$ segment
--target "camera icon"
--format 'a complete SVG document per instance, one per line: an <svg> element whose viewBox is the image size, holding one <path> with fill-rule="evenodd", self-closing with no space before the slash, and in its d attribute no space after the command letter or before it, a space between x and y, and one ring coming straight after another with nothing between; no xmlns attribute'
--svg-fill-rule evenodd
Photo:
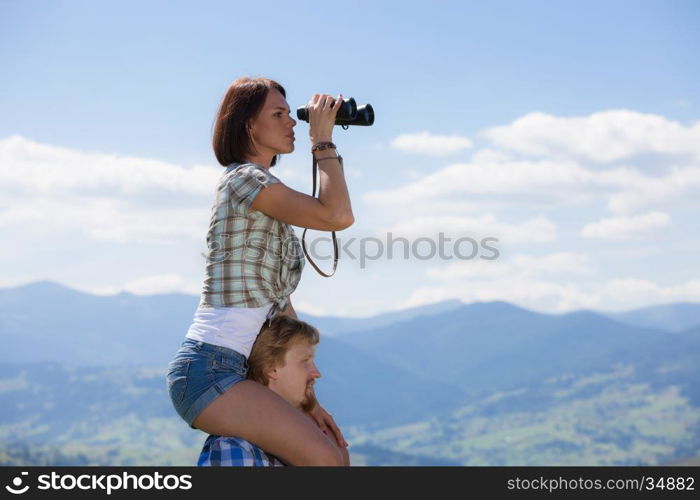
<svg viewBox="0 0 700 500"><path fill-rule="evenodd" d="M22 481L22 476L27 476L29 472L21 472L21 476L17 476L12 481L14 488L9 485L5 487L7 491L13 494L22 494L29 490L29 485L25 485L24 487L20 488L22 484L23 480Z"/></svg>

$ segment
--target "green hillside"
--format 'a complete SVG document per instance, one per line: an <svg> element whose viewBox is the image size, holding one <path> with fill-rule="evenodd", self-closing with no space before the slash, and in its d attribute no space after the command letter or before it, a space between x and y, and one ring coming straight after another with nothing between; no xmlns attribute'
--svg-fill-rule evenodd
<svg viewBox="0 0 700 500"><path fill-rule="evenodd" d="M654 391L647 384L627 383L632 373L624 369L594 377L571 380L567 390L557 390L546 404L533 388L497 394L456 411L447 416L398 427L385 428L369 432L354 428L350 439L354 443L370 443L402 452L442 458L466 465L657 465L673 462L676 458L696 455L700 450L700 408L694 407L675 385ZM539 399L539 410L532 411L532 399ZM517 401L525 401L519 411Z"/></svg>

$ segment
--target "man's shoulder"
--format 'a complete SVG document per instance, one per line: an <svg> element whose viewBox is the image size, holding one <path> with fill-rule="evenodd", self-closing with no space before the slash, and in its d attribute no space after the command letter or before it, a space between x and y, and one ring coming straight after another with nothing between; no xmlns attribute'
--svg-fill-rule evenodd
<svg viewBox="0 0 700 500"><path fill-rule="evenodd" d="M280 466L285 465L275 457L267 453L262 449L242 438L211 435L207 437L201 452L197 465L200 466L244 466L253 467Z"/></svg>

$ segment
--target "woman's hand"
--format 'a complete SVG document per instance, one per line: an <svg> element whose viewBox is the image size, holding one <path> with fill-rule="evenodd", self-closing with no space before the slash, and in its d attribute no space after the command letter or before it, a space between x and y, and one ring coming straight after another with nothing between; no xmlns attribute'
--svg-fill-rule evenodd
<svg viewBox="0 0 700 500"><path fill-rule="evenodd" d="M312 145L321 142L332 142L332 131L335 123L335 119L340 106L333 104L342 102L342 93L335 100L331 95L324 94L315 94L311 99L307 106L310 126L309 133Z"/></svg>
<svg viewBox="0 0 700 500"><path fill-rule="evenodd" d="M339 428L334 421L331 414L326 411L318 402L308 413L322 431L327 434L327 429L330 429L339 447L344 448L349 444L345 441Z"/></svg>

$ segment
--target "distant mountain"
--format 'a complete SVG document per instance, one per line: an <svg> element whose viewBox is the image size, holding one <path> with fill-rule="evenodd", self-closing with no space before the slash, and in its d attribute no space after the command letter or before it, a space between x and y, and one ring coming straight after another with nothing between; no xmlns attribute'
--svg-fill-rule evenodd
<svg viewBox="0 0 700 500"><path fill-rule="evenodd" d="M617 313L603 313L607 316L621 322L636 326L659 329L674 332L678 332L689 329L695 326L700 326L700 304L696 303L674 303L672 304L658 305Z"/></svg>
<svg viewBox="0 0 700 500"><path fill-rule="evenodd" d="M495 390L508 390L554 377L606 371L615 364L632 363L640 370L654 370L665 364L673 364L679 359L686 363L689 353L700 359L700 335L691 332L684 335L630 326L591 312L578 312L560 315L547 315L531 312L503 302L471 304L433 317L417 317L410 321L396 323L374 330L349 334L343 337L344 341L367 353L381 353L381 360L397 368L428 376L435 380L459 385L471 395L482 395ZM694 368L684 364L684 370Z"/></svg>
<svg viewBox="0 0 700 500"><path fill-rule="evenodd" d="M311 321L322 330L342 334L342 341L355 347L356 364L350 358L334 366L373 368L369 371L357 370L357 383L368 384L381 363L403 372L423 380L431 380L448 387L459 387L471 394L479 394L567 373L586 373L606 369L615 363L634 362L641 367L644 362L654 367L663 361L658 354L663 352L672 357L694 351L692 334L683 340L668 332L625 324L593 312L583 311L560 315L539 314L504 302L461 304L456 300L363 319L315 318ZM183 339L197 305L197 297L179 294L138 296L127 293L111 296L97 296L79 292L54 283L41 282L12 289L0 290L0 341L16 362L56 361L73 366L166 366ZM328 341L331 362L345 350ZM326 372L329 377L342 372L330 367Z"/></svg>
<svg viewBox="0 0 700 500"><path fill-rule="evenodd" d="M75 365L107 365L112 366L135 365L166 365L183 340L199 301L197 296L181 294L168 294L139 296L128 293L108 296L98 296L77 291L53 282L38 282L11 289L0 289L0 341L13 350L13 361L26 362L49 360ZM438 314L460 307L462 302L454 300L379 315L369 318L349 318L317 317L301 313L300 318L316 326L325 337L356 331L363 331L424 315Z"/></svg>
<svg viewBox="0 0 700 500"><path fill-rule="evenodd" d="M322 317L299 312L299 318L312 324L317 327L322 334L332 336L336 336L352 332L365 331L385 326L389 324L412 319L419 316L430 316L439 314L460 308L464 304L458 300L446 300L440 302L393 312L384 313L374 316L366 318Z"/></svg>
<svg viewBox="0 0 700 500"><path fill-rule="evenodd" d="M13 353L12 362L56 361L73 366L90 365L105 366L144 365L165 367L183 340L198 303L198 297L181 294L138 296L127 293L109 296L100 296L84 293L50 282L40 282L16 288L0 290L0 341L6 350Z"/></svg>
<svg viewBox="0 0 700 500"><path fill-rule="evenodd" d="M316 354L317 364L322 376L316 385L319 398L328 409L339 415L339 421L353 424L374 425L385 425L389 422L404 423L451 411L460 405L465 397L465 392L456 384L443 381L436 381L427 375L391 366L383 362L380 357L367 354L333 338L324 337L320 342Z"/></svg>

